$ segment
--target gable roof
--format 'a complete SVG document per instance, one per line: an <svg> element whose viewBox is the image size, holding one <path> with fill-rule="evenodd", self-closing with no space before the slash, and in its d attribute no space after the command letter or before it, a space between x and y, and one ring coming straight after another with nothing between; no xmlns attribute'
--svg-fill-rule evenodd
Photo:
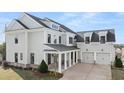
<svg viewBox="0 0 124 93"><path fill-rule="evenodd" d="M37 22L47 28L53 29L48 26L43 22L42 21L46 20L46 19L59 25L61 25L59 26L65 30L65 31L70 32L76 34L76 33L67 27L53 20L46 17L43 19L40 18L32 15L28 13L24 13L26 14L32 18ZM60 29L60 31L61 31L61 30Z"/></svg>

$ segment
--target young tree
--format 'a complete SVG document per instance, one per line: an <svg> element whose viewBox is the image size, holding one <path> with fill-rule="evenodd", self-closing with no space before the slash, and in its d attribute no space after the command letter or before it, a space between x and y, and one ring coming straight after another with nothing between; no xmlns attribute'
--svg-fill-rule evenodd
<svg viewBox="0 0 124 93"><path fill-rule="evenodd" d="M123 66L123 64L121 58L118 58L116 55L115 60L115 67L122 68Z"/></svg>
<svg viewBox="0 0 124 93"><path fill-rule="evenodd" d="M42 73L47 73L48 71L48 66L44 60L42 60L42 61L38 68L38 71Z"/></svg>

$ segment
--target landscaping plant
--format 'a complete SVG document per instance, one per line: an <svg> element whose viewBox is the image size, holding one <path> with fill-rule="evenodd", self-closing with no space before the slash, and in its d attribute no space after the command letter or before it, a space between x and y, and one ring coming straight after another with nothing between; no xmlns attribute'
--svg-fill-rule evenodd
<svg viewBox="0 0 124 93"><path fill-rule="evenodd" d="M123 66L121 58L118 58L116 55L115 62L115 67L122 68Z"/></svg>
<svg viewBox="0 0 124 93"><path fill-rule="evenodd" d="M44 60L42 60L42 61L38 68L38 71L42 73L47 73L48 71L48 66Z"/></svg>

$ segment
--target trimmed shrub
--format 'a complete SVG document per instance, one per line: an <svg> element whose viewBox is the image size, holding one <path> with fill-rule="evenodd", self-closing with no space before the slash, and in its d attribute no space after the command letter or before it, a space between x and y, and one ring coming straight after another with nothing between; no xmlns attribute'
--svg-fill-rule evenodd
<svg viewBox="0 0 124 93"><path fill-rule="evenodd" d="M45 61L43 59L42 61L38 68L38 71L42 73L47 73L48 71L48 67Z"/></svg>
<svg viewBox="0 0 124 93"><path fill-rule="evenodd" d="M121 59L116 57L115 60L115 67L122 68L123 66Z"/></svg>
<svg viewBox="0 0 124 93"><path fill-rule="evenodd" d="M5 68L9 66L7 62L3 62L3 67Z"/></svg>

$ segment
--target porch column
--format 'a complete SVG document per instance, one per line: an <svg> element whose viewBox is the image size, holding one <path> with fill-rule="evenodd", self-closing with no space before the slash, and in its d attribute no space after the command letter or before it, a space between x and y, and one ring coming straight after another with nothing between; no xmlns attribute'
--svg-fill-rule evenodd
<svg viewBox="0 0 124 93"><path fill-rule="evenodd" d="M94 52L94 65L96 62L96 52Z"/></svg>
<svg viewBox="0 0 124 93"><path fill-rule="evenodd" d="M64 69L67 69L67 53L65 53L64 56Z"/></svg>
<svg viewBox="0 0 124 93"><path fill-rule="evenodd" d="M58 61L59 59L58 64L58 72L62 73L61 72L61 53L57 54L59 55L59 58Z"/></svg>
<svg viewBox="0 0 124 93"><path fill-rule="evenodd" d="M28 57L28 33L29 32L25 31L25 55L24 53L25 57L25 64L29 64Z"/></svg>
<svg viewBox="0 0 124 93"><path fill-rule="evenodd" d="M46 63L46 53L44 51L44 60Z"/></svg>
<svg viewBox="0 0 124 93"><path fill-rule="evenodd" d="M78 51L76 51L76 63L78 63Z"/></svg>
<svg viewBox="0 0 124 93"><path fill-rule="evenodd" d="M69 52L69 67L71 67L71 52Z"/></svg>
<svg viewBox="0 0 124 93"><path fill-rule="evenodd" d="M73 66L75 63L75 50L73 53Z"/></svg>

